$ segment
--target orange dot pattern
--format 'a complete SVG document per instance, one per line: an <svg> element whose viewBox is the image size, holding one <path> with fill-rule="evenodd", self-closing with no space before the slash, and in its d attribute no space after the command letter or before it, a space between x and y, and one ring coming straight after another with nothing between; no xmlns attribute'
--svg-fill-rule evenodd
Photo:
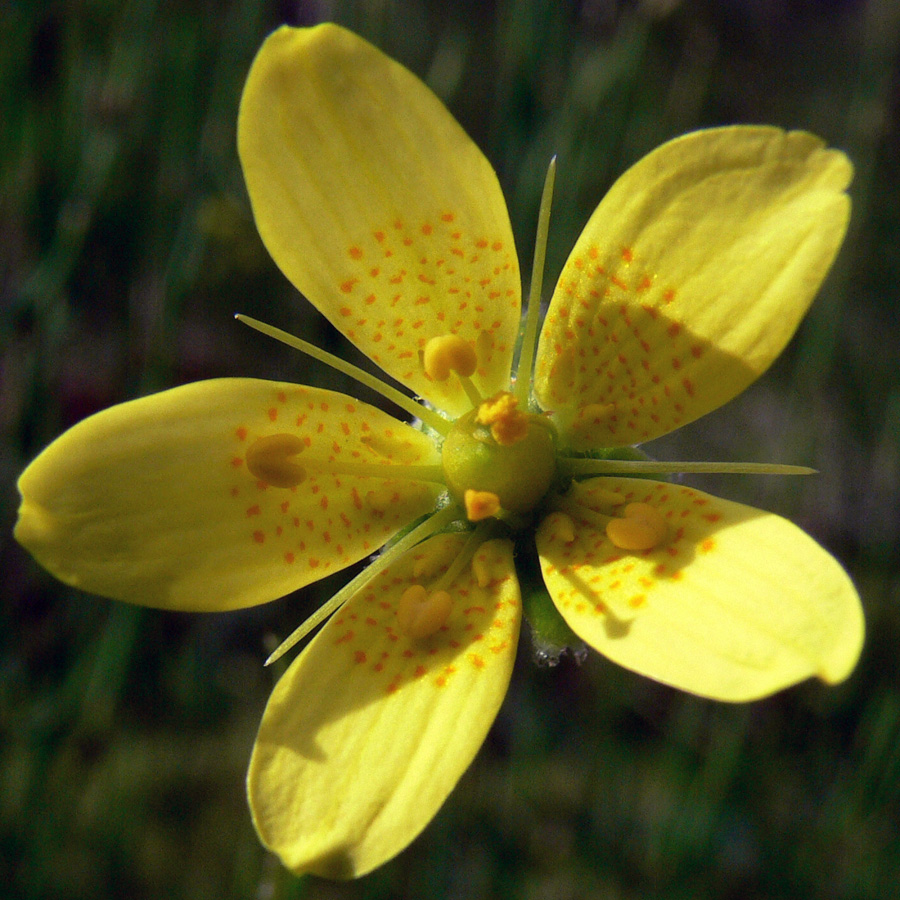
<svg viewBox="0 0 900 900"><path fill-rule="evenodd" d="M629 246L613 253L595 246L579 246L568 260L560 278L543 326L536 367L536 395L545 409L561 411L561 423L576 448L626 445L648 440L668 432L714 408L705 397L707 383L700 373L710 365L711 343L692 334L683 321L684 307L676 287L643 266L639 255Z"/></svg>
<svg viewBox="0 0 900 900"><path fill-rule="evenodd" d="M244 411L226 441L223 462L233 514L243 525L246 542L267 558L297 573L297 587L345 567L380 548L397 531L433 508L440 486L390 478L390 467L437 464L441 457L429 437L374 408L332 391L273 382L269 400L256 410ZM246 450L258 438L277 433L296 434L305 448L296 459L307 473L306 481L289 488L276 488L254 477L246 468ZM355 463L384 465L386 478L334 474L328 466Z"/></svg>
<svg viewBox="0 0 900 900"><path fill-rule="evenodd" d="M397 609L404 592L414 584L423 584L429 591L458 556L466 541L462 534L441 534L414 548L345 604L329 623L319 639L327 644L330 653L342 655L352 676L376 683L378 695L393 695L415 685L427 685L437 690L447 687L456 678L508 669L517 644L521 610L519 588L514 572L510 541L496 540L482 544L471 563L449 584L441 587L450 594L453 604L448 621L433 635L416 641L403 633L397 621Z"/></svg>
<svg viewBox="0 0 900 900"><path fill-rule="evenodd" d="M484 395L508 387L511 360L520 317L520 282L516 253L511 243L489 234L471 233L461 226L455 213L445 210L426 220L395 219L371 230L347 247L334 291L334 307L325 311L340 330L388 373L444 411L457 416L471 407L456 377L440 383L425 374L420 355L430 339L456 333L477 350L478 366L473 379Z"/></svg>
<svg viewBox="0 0 900 900"><path fill-rule="evenodd" d="M717 544L716 532L726 523L725 502L688 487L644 480L603 477L580 483L574 497L566 503L565 513L552 513L542 522L536 537L545 582L557 606L566 618L605 619L622 622L630 620L652 605L660 586L683 581L690 562L715 551ZM627 551L616 547L596 520L596 512L609 513L611 491L622 503L645 503L657 509L664 517L668 531L663 543L649 550Z"/></svg>

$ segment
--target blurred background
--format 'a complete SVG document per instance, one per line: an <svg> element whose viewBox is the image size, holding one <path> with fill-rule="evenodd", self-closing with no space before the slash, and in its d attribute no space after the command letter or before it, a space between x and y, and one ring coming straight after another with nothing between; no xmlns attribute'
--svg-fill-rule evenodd
<svg viewBox="0 0 900 900"><path fill-rule="evenodd" d="M269 898L524 898L528 900L891 898L900 892L900 4L893 0L189 0L6 0L0 7L0 592L0 895L15 900ZM235 150L235 115L245 73L264 36L281 23L309 25L323 19L343 22L410 67L440 95L494 164L508 200L524 272L529 272L540 185L551 154L560 157L546 280L551 285L581 227L615 176L660 142L692 128L743 121L809 129L849 154L857 168L851 233L825 287L794 341L769 373L728 407L646 449L661 458L767 460L815 466L822 474L806 479L706 478L692 484L792 517L842 560L863 594L869 632L862 660L851 680L833 690L811 682L748 706L701 701L619 669L598 656L545 669L533 664L526 634L506 704L483 750L432 825L399 857L362 881L340 884L288 875L254 838L242 784L258 720L278 671L261 667L269 649L345 580L341 576L254 611L206 616L142 611L79 593L52 581L11 539L18 472L45 444L81 418L114 403L198 378L236 375L295 380L356 391L342 379L233 322L234 311L252 314L359 362L358 356L280 275L256 236Z"/></svg>

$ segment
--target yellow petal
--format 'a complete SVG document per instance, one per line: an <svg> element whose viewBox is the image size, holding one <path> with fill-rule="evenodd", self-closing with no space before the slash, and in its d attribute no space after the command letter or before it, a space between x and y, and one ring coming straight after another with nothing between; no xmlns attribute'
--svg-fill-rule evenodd
<svg viewBox="0 0 900 900"><path fill-rule="evenodd" d="M453 600L448 622L432 636L414 640L402 632L397 613L403 594L414 584L432 585L458 555L466 540L460 534L446 534L427 540L377 577L368 587L353 597L302 653L276 685L264 715L249 769L248 792L259 837L291 870L345 879L365 874L405 848L430 821L478 751L494 719L509 683L520 623L520 598L509 540L494 540L481 545L471 563L445 589Z"/></svg>
<svg viewBox="0 0 900 900"><path fill-rule="evenodd" d="M703 696L732 701L756 699L814 675L831 684L847 677L858 659L865 629L860 602L852 583L834 558L797 527L780 517L681 486L632 479L600 478L583 483L576 502L545 519L537 540L545 582L561 614L576 633L610 659L638 673ZM629 553L614 546L589 510L608 509L608 491L614 491L625 502L647 503L661 511L669 532L657 549Z"/></svg>
<svg viewBox="0 0 900 900"><path fill-rule="evenodd" d="M844 192L853 171L842 153L826 149L813 135L770 128L741 126L695 132L661 146L621 176L591 217L566 264L552 298L539 345L534 391L543 408L557 411L558 425L575 448L629 445L654 438L711 411L747 387L781 352L810 304L844 237L850 204Z"/></svg>
<svg viewBox="0 0 900 900"><path fill-rule="evenodd" d="M430 339L453 333L470 343L479 358L474 380L485 396L507 387L520 312L520 278L508 213L492 167L436 97L414 75L363 40L337 26L328 23L309 29L282 28L268 38L253 64L242 99L238 127L239 151L259 231L271 254L286 276L349 338L387 372L443 410L456 416L471 407L456 377L439 383L426 376L419 356Z"/></svg>
<svg viewBox="0 0 900 900"><path fill-rule="evenodd" d="M399 467L440 461L431 439L379 411L335 392L252 379L224 379L190 384L114 407L80 422L54 442L25 470L18 483L23 500L15 537L56 577L85 591L148 606L194 610L224 610L266 602L334 572L375 551L398 530L432 508L437 487L425 483L328 474L335 461L361 461ZM261 439L285 434L299 437L305 449L298 455L306 480L291 487L270 487L247 469L246 454Z"/></svg>

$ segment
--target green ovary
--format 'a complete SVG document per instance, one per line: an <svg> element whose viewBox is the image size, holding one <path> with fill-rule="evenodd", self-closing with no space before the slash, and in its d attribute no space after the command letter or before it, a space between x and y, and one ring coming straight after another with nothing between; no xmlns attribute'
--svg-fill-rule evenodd
<svg viewBox="0 0 900 900"><path fill-rule="evenodd" d="M447 484L453 497L462 503L467 490L490 492L497 496L502 510L520 515L531 512L538 506L548 491L556 476L556 454L552 426L539 416L527 415L528 427L524 436L512 443L499 443L492 434L491 429L477 421L478 410L474 410L455 422L443 445L442 462Z"/></svg>

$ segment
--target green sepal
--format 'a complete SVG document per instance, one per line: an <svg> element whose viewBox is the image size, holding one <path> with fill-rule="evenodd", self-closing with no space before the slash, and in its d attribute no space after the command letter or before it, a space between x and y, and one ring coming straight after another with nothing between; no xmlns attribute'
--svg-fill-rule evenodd
<svg viewBox="0 0 900 900"><path fill-rule="evenodd" d="M637 446L620 446L622 447L600 448L582 452L567 452L568 457L580 459L615 460L640 461L654 461L652 457ZM671 476L656 474L643 475L635 473L629 473L627 477L642 478L657 481L671 481Z"/></svg>
<svg viewBox="0 0 900 900"><path fill-rule="evenodd" d="M533 649L533 659L538 665L555 666L566 652L570 652L580 663L586 652L585 644L571 629L557 610L545 586L537 557L536 549L529 539L517 541L516 556L516 568L521 590L523 614L530 627Z"/></svg>

